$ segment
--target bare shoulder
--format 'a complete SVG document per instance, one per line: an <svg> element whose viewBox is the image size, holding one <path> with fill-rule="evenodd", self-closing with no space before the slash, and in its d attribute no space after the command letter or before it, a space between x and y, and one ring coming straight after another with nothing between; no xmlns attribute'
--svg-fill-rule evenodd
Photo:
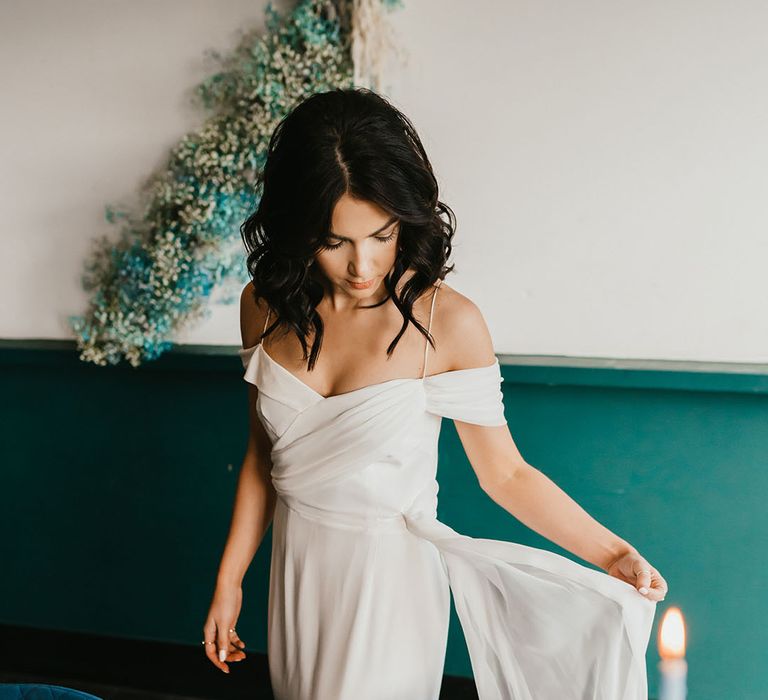
<svg viewBox="0 0 768 700"><path fill-rule="evenodd" d="M491 335L482 312L474 301L442 282L436 296L433 317L433 335L437 346L436 355L443 371L487 366L493 364L496 358Z"/></svg>
<svg viewBox="0 0 768 700"><path fill-rule="evenodd" d="M266 320L267 310L267 304L257 293L251 281L249 281L242 290L240 298L240 319L242 347L247 348L252 347L258 343Z"/></svg>

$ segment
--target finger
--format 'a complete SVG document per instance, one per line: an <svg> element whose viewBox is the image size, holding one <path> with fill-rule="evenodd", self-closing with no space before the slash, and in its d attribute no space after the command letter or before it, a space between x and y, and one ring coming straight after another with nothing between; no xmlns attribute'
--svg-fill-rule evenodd
<svg viewBox="0 0 768 700"><path fill-rule="evenodd" d="M204 629L205 653L209 660L218 668L224 671L223 664L218 659L217 653L216 636L216 625L214 620L211 619L205 623Z"/></svg>
<svg viewBox="0 0 768 700"><path fill-rule="evenodd" d="M635 574L635 586L641 594L648 594L651 584L651 567L648 565L643 565L642 569L638 570L641 572Z"/></svg>
<svg viewBox="0 0 768 700"><path fill-rule="evenodd" d="M247 657L244 651L237 649L233 651L230 651L227 656L227 662L237 662L241 661Z"/></svg>
<svg viewBox="0 0 768 700"><path fill-rule="evenodd" d="M659 600L664 600L667 594L668 590L668 586L665 580L659 575L652 578L652 591L659 595Z"/></svg>
<svg viewBox="0 0 768 700"><path fill-rule="evenodd" d="M232 628L229 633L230 635L230 640L235 647L244 650L245 648L245 644L240 638L236 631Z"/></svg>
<svg viewBox="0 0 768 700"><path fill-rule="evenodd" d="M665 581L655 569L653 569L651 575L651 580L648 592L644 594L647 599L657 602L664 600L667 590L667 586Z"/></svg>
<svg viewBox="0 0 768 700"><path fill-rule="evenodd" d="M663 601L665 598L665 594L657 589L651 588L648 593L645 597L649 600L656 602Z"/></svg>
<svg viewBox="0 0 768 700"><path fill-rule="evenodd" d="M217 634L217 653L218 659L225 672L229 673L229 668L224 662L226 661L229 648L228 630L229 626L222 625L218 627Z"/></svg>
<svg viewBox="0 0 768 700"><path fill-rule="evenodd" d="M246 658L246 652L244 646L240 647L236 646L230 649L228 660L241 660Z"/></svg>
<svg viewBox="0 0 768 700"><path fill-rule="evenodd" d="M234 629L229 629L229 646L226 661L235 662L243 660L246 656L244 649L245 649L245 645L239 637Z"/></svg>

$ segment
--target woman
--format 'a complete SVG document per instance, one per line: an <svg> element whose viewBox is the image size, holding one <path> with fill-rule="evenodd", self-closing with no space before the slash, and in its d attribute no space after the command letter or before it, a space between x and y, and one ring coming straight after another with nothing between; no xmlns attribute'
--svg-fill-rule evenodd
<svg viewBox="0 0 768 700"><path fill-rule="evenodd" d="M598 523L519 454L504 419L500 371L486 324L476 305L444 283L455 223L451 209L439 201L437 183L425 151L410 121L383 98L365 89L338 89L305 99L278 125L270 141L259 208L242 226L252 279L241 295L242 358L250 395L250 438L240 475L231 527L204 631L207 656L222 671L246 656L234 626L241 608L241 580L269 525L273 521L268 626L270 676L277 700L435 700L440 691L452 591L468 647L480 698L646 700L645 654L656 604L668 591L664 579L633 546ZM442 417L452 418L481 487L493 500L531 528L603 571L584 566L554 553L509 542L465 537L437 520L437 443Z"/></svg>

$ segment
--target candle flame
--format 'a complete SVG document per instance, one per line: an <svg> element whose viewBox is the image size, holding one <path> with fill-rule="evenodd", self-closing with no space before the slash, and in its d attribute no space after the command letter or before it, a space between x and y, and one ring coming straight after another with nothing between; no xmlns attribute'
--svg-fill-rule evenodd
<svg viewBox="0 0 768 700"><path fill-rule="evenodd" d="M659 630L659 654L662 659L684 658L685 654L686 634L684 620L681 612L678 607L672 606L665 611Z"/></svg>

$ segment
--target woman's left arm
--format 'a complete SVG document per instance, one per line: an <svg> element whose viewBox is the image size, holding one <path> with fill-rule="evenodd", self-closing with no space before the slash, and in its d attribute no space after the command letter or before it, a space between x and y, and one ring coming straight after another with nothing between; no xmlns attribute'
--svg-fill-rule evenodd
<svg viewBox="0 0 768 700"><path fill-rule="evenodd" d="M481 487L491 499L531 529L558 545L616 577L633 585L651 600L663 600L667 591L667 583L656 569L630 544L599 523L549 478L522 458L506 425L490 427L455 421L459 436Z"/></svg>
<svg viewBox="0 0 768 700"><path fill-rule="evenodd" d="M662 600L667 593L667 584L661 576L633 546L600 524L546 476L523 459L513 440L507 425L487 426L455 420L457 431L481 486L490 498L530 528L558 545L616 577L634 586L651 600ZM443 284L444 289L438 297L434 319L435 334L440 340L444 368L448 370L489 366L495 359L493 344L485 319L475 303Z"/></svg>

